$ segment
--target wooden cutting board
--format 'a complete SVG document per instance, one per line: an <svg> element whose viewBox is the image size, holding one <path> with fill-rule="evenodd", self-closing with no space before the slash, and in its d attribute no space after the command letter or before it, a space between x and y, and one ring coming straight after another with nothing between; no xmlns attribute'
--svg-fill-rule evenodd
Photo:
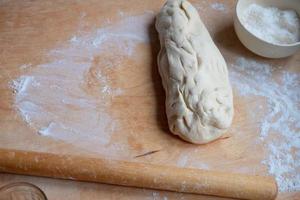
<svg viewBox="0 0 300 200"><path fill-rule="evenodd" d="M0 147L5 148L98 157L192 168L210 169L222 171L264 175L268 174L268 167L261 162L268 157L266 142L258 140L260 136L260 127L262 116L267 112L266 99L244 95L234 86L234 97L235 115L232 127L223 138L206 145L195 145L187 143L172 135L168 130L164 104L165 97L157 67L156 60L159 49L159 41L154 25L154 18L164 1L137 0L117 1L29 1L1 1L0 6L0 91ZM275 80L283 70L299 74L300 53L286 59L270 60L256 56L243 47L234 33L233 24L233 14L236 1L192 1L228 64L229 69L239 60L249 60L274 66L283 66L274 70ZM9 182L26 181L35 184L44 190L49 199L59 199L67 197L71 199L90 199L94 198L115 199L217 199L210 197L122 187L100 184L84 183L14 175L0 174L0 186ZM279 199L296 199L300 194L296 192L280 193ZM262 107L259 112L255 110L258 106Z"/></svg>

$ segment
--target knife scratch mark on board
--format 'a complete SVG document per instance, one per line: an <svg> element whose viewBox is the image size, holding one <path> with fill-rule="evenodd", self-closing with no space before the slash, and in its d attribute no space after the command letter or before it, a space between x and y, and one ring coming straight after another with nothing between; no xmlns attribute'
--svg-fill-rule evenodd
<svg viewBox="0 0 300 200"><path fill-rule="evenodd" d="M139 155L135 156L135 158L137 158L147 156L158 152L162 150L163 149L158 149L160 150L156 150L150 151L146 153Z"/></svg>

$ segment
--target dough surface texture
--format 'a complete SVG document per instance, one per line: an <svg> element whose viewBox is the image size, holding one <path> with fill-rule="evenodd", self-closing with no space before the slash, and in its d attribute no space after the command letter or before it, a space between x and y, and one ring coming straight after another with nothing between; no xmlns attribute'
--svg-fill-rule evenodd
<svg viewBox="0 0 300 200"><path fill-rule="evenodd" d="M158 66L166 96L166 110L169 128L172 133L179 136L183 139L192 143L203 144L215 140L225 133L232 123L233 113L233 101L232 90L229 82L227 66L224 59L209 34L205 26L201 20L196 9L187 0L169 0L162 8L156 19L156 28L159 34L161 48L158 57Z"/></svg>

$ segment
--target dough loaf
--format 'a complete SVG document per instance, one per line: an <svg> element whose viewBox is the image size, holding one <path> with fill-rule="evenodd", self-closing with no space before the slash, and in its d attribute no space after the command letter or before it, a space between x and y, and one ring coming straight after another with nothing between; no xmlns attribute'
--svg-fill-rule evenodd
<svg viewBox="0 0 300 200"><path fill-rule="evenodd" d="M187 0L168 0L156 18L156 28L159 33L161 48L158 57L158 61L159 71L166 94L166 110L169 127L172 133L187 141L200 144L207 143L218 138L230 127L233 116L233 103L232 90L229 81L227 67L224 59L212 40L205 26L201 20L196 9Z"/></svg>

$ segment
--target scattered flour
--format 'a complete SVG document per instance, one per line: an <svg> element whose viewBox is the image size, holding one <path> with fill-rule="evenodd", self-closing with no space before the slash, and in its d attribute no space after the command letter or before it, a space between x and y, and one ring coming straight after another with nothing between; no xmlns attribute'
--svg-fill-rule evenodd
<svg viewBox="0 0 300 200"><path fill-rule="evenodd" d="M300 38L300 21L298 16L296 12L292 10L281 10L277 8L273 7L263 7L259 5L255 4L251 4L244 12L241 18L243 25L252 33L259 38L271 43L278 44L290 44L294 43L299 42Z"/></svg>
<svg viewBox="0 0 300 200"><path fill-rule="evenodd" d="M187 166L188 161L189 157L187 153L186 155L185 153L181 155L180 155L178 160L177 161L177 166L183 168Z"/></svg>
<svg viewBox="0 0 300 200"><path fill-rule="evenodd" d="M32 66L32 64L24 64L20 66L20 69L24 70Z"/></svg>
<svg viewBox="0 0 300 200"><path fill-rule="evenodd" d="M160 193L158 192L153 192L152 195L153 196L153 200L159 200L160 198Z"/></svg>
<svg viewBox="0 0 300 200"><path fill-rule="evenodd" d="M176 166L178 167L185 168L189 168L204 169L210 169L211 166L209 165L205 159L195 159L195 155L199 154L198 153L196 148L194 151L188 151L190 150L184 151L183 151L180 153L176 162Z"/></svg>
<svg viewBox="0 0 300 200"><path fill-rule="evenodd" d="M160 192L152 192L152 198L150 199L155 200L168 200L168 197L166 196L161 195Z"/></svg>
<svg viewBox="0 0 300 200"><path fill-rule="evenodd" d="M222 11L226 11L227 10L225 5L221 3L213 3L210 5L212 9L213 8L215 10Z"/></svg>
<svg viewBox="0 0 300 200"><path fill-rule="evenodd" d="M260 131L260 139L266 147L268 152L267 156L263 163L268 166L270 173L274 175L278 183L280 191L291 191L300 190L300 132L300 92L299 88L300 84L300 75L298 74L285 71L277 71L279 76L279 80L275 82L274 75L275 67L270 65L243 58L238 58L235 64L231 65L230 72L230 77L233 84L234 88L238 90L239 94L243 96L255 96L264 98L267 102L267 112L261 120ZM258 104L255 111L255 107L251 107L251 112L257 113L263 106Z"/></svg>
<svg viewBox="0 0 300 200"><path fill-rule="evenodd" d="M41 135L66 142L87 150L97 152L111 157L118 156L120 157L127 153L123 148L128 148L125 143L119 144L111 143L111 138L113 133L120 128L117 120L113 118L109 112L111 99L124 93L123 89L114 87L108 71L120 69L125 59L129 57L134 61L135 49L138 44L149 42L147 27L152 21L154 16L149 12L142 15L126 17L124 13L121 20L114 24L109 24L92 32L80 32L76 35L72 36L68 42L50 51L47 56L51 62L45 63L32 67L17 79L12 81L11 85L15 93L15 106L23 118L34 130ZM20 68L27 68L30 64L24 64ZM82 15L82 19L86 15Z"/></svg>

